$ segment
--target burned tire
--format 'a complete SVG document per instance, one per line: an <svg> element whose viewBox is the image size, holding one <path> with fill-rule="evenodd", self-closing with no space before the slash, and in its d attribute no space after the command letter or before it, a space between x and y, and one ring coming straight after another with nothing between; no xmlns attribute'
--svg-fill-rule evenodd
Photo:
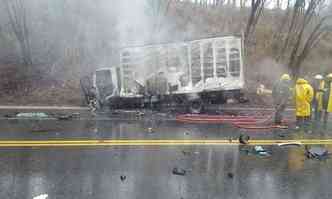
<svg viewBox="0 0 332 199"><path fill-rule="evenodd" d="M249 99L245 97L243 93L238 93L235 95L235 99L240 103L245 103L249 102Z"/></svg>
<svg viewBox="0 0 332 199"><path fill-rule="evenodd" d="M193 114L198 114L203 112L204 106L203 101L201 100L193 100L195 101L191 101L189 104L189 112Z"/></svg>

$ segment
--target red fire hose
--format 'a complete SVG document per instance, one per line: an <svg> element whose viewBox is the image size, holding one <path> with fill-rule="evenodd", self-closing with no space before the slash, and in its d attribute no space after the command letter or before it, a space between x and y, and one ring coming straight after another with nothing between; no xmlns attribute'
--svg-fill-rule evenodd
<svg viewBox="0 0 332 199"><path fill-rule="evenodd" d="M288 126L276 125L266 125L266 124L270 119L271 121L272 116L242 116L220 115L210 115L190 114L186 114L184 115L178 115L176 118L177 121L186 123L215 124L231 124L238 128L246 129L251 130L260 130L281 129L286 129L287 127Z"/></svg>
<svg viewBox="0 0 332 199"><path fill-rule="evenodd" d="M288 126L282 125L268 125L264 126L254 125L237 125L233 124L235 127L243 129L252 130L264 130L279 129L288 129Z"/></svg>
<svg viewBox="0 0 332 199"><path fill-rule="evenodd" d="M220 115L208 115L190 114L187 114L183 115L178 115L176 118L177 121L190 122L196 123L197 122L216 123L224 123L243 122L256 122L260 120L265 120L266 118L267 117L257 116L240 116Z"/></svg>

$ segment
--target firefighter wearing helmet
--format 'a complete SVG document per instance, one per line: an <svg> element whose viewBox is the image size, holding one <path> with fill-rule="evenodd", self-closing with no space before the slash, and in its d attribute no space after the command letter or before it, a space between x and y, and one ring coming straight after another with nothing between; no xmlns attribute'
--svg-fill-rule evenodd
<svg viewBox="0 0 332 199"><path fill-rule="evenodd" d="M283 74L278 82L273 86L272 95L274 102L275 112L275 116L274 120L275 124L280 125L282 122L282 115L286 107L291 94L291 80L290 75L286 74Z"/></svg>
<svg viewBox="0 0 332 199"><path fill-rule="evenodd" d="M314 92L312 87L308 82L307 80L300 78L296 81L295 90L295 96L296 112L297 128L303 127L306 128L309 126L311 113L311 104L314 96Z"/></svg>

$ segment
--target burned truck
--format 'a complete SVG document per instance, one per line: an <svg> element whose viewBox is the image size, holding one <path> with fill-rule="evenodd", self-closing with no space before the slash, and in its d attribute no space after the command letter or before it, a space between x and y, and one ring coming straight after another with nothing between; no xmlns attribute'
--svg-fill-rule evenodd
<svg viewBox="0 0 332 199"><path fill-rule="evenodd" d="M223 103L229 98L241 100L242 95L241 90L244 85L244 81L242 51L242 40L240 37L229 36L225 37L220 37L203 39L185 42L153 45L125 47L120 50L120 67L103 68L96 71L93 81L97 94L98 101L103 104L107 104L113 108L142 106L151 107L162 104L173 105L182 105L187 106L190 112L199 112L203 109L205 104L214 104Z"/></svg>

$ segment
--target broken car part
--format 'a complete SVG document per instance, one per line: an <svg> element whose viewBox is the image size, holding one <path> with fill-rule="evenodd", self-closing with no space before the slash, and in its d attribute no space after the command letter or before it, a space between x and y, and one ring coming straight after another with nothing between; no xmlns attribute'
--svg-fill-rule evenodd
<svg viewBox="0 0 332 199"><path fill-rule="evenodd" d="M126 176L125 175L121 175L120 178L120 179L122 182L126 180Z"/></svg>
<svg viewBox="0 0 332 199"><path fill-rule="evenodd" d="M301 142L288 142L284 143L279 143L278 145L279 147L294 146L300 147L302 144Z"/></svg>
<svg viewBox="0 0 332 199"><path fill-rule="evenodd" d="M329 154L328 150L322 147L315 147L307 148L306 146L306 156L310 159L316 159L320 160L327 159L329 155Z"/></svg>
<svg viewBox="0 0 332 199"><path fill-rule="evenodd" d="M254 153L260 156L268 156L271 154L269 152L265 150L262 146L255 146L254 149Z"/></svg>
<svg viewBox="0 0 332 199"><path fill-rule="evenodd" d="M176 168L173 168L172 172L174 175L178 175L182 176L186 175L186 170L180 168L174 167Z"/></svg>
<svg viewBox="0 0 332 199"><path fill-rule="evenodd" d="M241 134L239 137L239 143L242 144L248 144L249 143L250 137L247 135Z"/></svg>

